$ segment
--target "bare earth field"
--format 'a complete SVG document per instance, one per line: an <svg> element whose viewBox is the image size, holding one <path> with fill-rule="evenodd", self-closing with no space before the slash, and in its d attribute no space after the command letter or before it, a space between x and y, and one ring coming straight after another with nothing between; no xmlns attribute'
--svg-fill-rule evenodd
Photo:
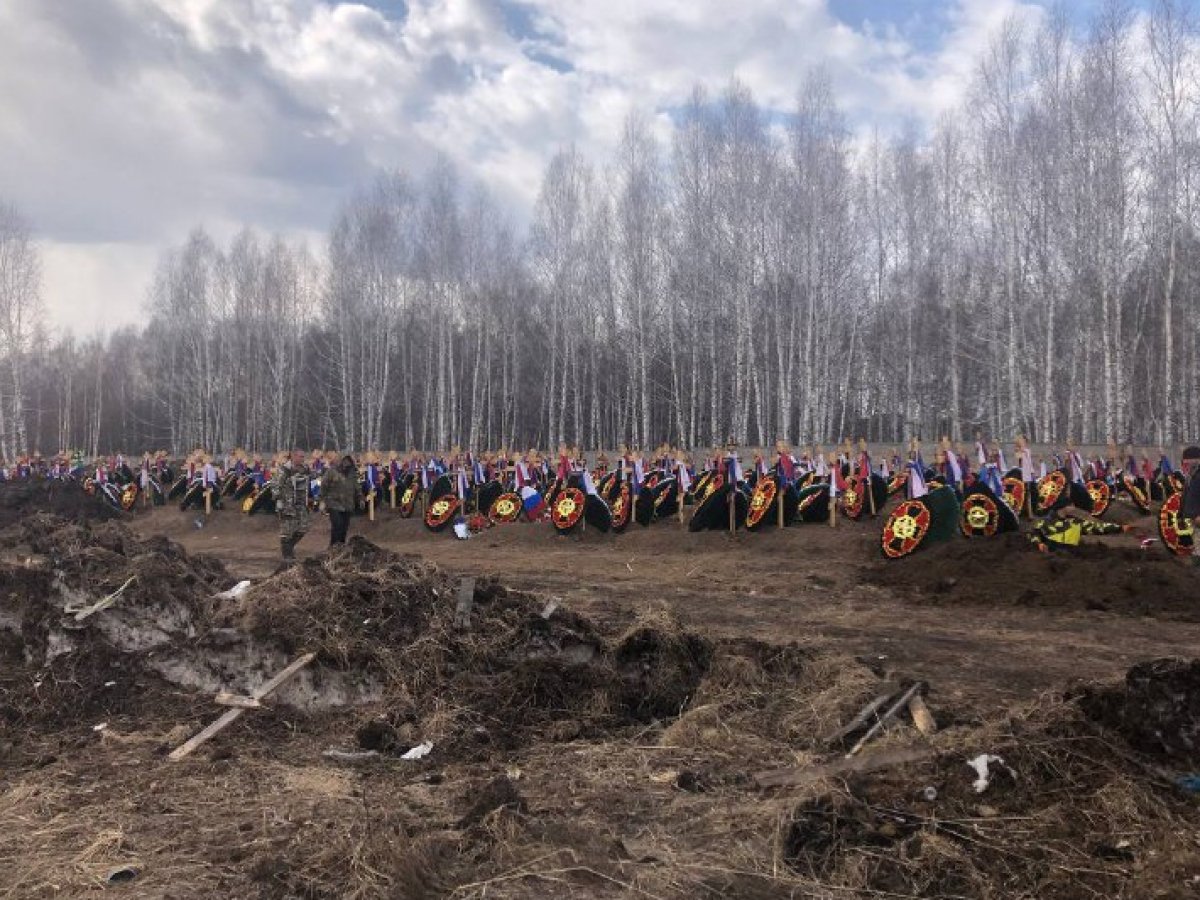
<svg viewBox="0 0 1200 900"><path fill-rule="evenodd" d="M327 555L328 524L317 516L296 568L278 574L275 520L219 511L198 529L195 516L167 507L113 522L26 514L0 531L0 897L72 897L98 892L131 897L1200 897L1200 807L1176 778L1200 770L1200 664L1139 664L1169 656L1190 662L1200 644L1200 575L1131 535L1097 540L1074 556L1034 554L1024 540L956 541L889 564L878 554L878 520L747 534L690 534L673 520L615 535L556 536L549 525L501 525L463 543L382 511L377 522L355 519L350 547ZM211 700L218 689L247 693L306 650L317 657L302 674L183 761L166 754L224 711ZM938 730L923 734L905 709L849 763L838 733L870 699L919 683ZM459 577L477 578L468 622L455 621ZM110 594L134 577L117 600L78 623L68 612ZM968 759L996 756L981 792ZM236 600L213 597L243 577L254 586ZM424 740L434 745L423 759L400 758Z"/></svg>

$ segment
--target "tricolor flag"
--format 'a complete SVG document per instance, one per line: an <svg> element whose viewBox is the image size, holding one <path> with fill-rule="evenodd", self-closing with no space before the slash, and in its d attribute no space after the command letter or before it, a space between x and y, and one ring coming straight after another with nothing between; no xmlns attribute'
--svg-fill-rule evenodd
<svg viewBox="0 0 1200 900"><path fill-rule="evenodd" d="M917 459L909 463L909 476L906 484L908 499L919 499L929 493L924 474L924 465L918 453Z"/></svg>
<svg viewBox="0 0 1200 900"><path fill-rule="evenodd" d="M691 477L687 467L683 462L677 461L676 466L679 488L680 493L685 493L691 488Z"/></svg>
<svg viewBox="0 0 1200 900"><path fill-rule="evenodd" d="M545 511L546 505L540 493L535 489L528 486L520 487L520 493L525 514L530 521L536 521L540 519Z"/></svg>
<svg viewBox="0 0 1200 900"><path fill-rule="evenodd" d="M743 480L743 473L739 459L736 455L732 455L726 458L726 468L730 482L735 485Z"/></svg>
<svg viewBox="0 0 1200 900"><path fill-rule="evenodd" d="M980 474L980 478L992 491L997 497L1002 498L1004 494L1003 482L998 467L992 463L982 468Z"/></svg>
<svg viewBox="0 0 1200 900"><path fill-rule="evenodd" d="M830 485L830 492L831 498L835 498L845 492L846 488L846 483L842 474L842 469L840 464L836 464L831 470Z"/></svg>
<svg viewBox="0 0 1200 900"><path fill-rule="evenodd" d="M796 463L794 457L789 453L779 453L778 474L783 484L790 484L795 480L796 468Z"/></svg>
<svg viewBox="0 0 1200 900"><path fill-rule="evenodd" d="M963 474L961 466L955 453L948 449L945 451L948 474L952 483L956 485L960 484L963 480Z"/></svg>
<svg viewBox="0 0 1200 900"><path fill-rule="evenodd" d="M1034 472L1031 452L1027 448L1021 450L1019 454L1019 465L1022 473L1021 477L1024 482L1028 483L1034 481Z"/></svg>

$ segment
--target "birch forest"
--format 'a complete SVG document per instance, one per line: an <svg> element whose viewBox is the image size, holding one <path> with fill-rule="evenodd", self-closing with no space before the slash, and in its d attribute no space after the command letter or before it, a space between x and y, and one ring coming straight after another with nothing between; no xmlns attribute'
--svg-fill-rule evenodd
<svg viewBox="0 0 1200 900"><path fill-rule="evenodd" d="M1053 12L1034 29L1011 21L989 38L963 108L931 125L881 129L848 119L823 71L802 78L790 111L765 110L736 79L717 94L697 86L666 129L645 113L630 112L608 158L590 158L576 146L560 147L544 170L533 209L507 208L445 161L424 172L385 172L347 196L319 247L248 229L224 242L199 229L161 257L140 324L99 337L53 334L39 321L36 225L0 203L0 450L80 448L86 452L330 446L351 449L629 445L808 442L863 436L878 443L984 433L997 439L1170 444L1200 436L1200 43L1182 0L1158 0L1144 16L1111 2L1082 27Z"/></svg>

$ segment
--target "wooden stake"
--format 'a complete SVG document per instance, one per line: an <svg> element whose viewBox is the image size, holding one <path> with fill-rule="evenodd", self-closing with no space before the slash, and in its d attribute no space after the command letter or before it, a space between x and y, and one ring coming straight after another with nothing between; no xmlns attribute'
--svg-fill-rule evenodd
<svg viewBox="0 0 1200 900"><path fill-rule="evenodd" d="M239 719L246 710L242 707L235 707L230 709L220 717L171 753L168 758L174 762L185 758L202 745ZM261 701L284 684L315 659L316 653L307 653L294 661L268 681L250 694L250 699Z"/></svg>
<svg viewBox="0 0 1200 900"><path fill-rule="evenodd" d="M785 518L784 497L785 491L781 477L777 484L777 524L780 529L784 528Z"/></svg>
<svg viewBox="0 0 1200 900"><path fill-rule="evenodd" d="M207 517L211 514L212 508L212 488L206 488L204 492L205 502L205 516Z"/></svg>
<svg viewBox="0 0 1200 900"><path fill-rule="evenodd" d="M397 506L396 491L396 485L394 479L389 486L390 496L390 509L395 510Z"/></svg>
<svg viewBox="0 0 1200 900"><path fill-rule="evenodd" d="M367 502L369 521L374 522L375 520L375 491L373 490L369 493Z"/></svg>

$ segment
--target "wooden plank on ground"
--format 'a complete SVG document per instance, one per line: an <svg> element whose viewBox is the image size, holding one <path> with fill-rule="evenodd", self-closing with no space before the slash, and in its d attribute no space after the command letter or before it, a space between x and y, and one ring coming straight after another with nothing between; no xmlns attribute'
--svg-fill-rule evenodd
<svg viewBox="0 0 1200 900"><path fill-rule="evenodd" d="M185 758L206 742L239 719L246 709L242 707L236 707L229 710L170 754L169 759L175 761ZM260 701L275 691L315 659L316 653L307 653L294 661L258 688L251 692L251 698Z"/></svg>
<svg viewBox="0 0 1200 900"><path fill-rule="evenodd" d="M824 764L800 767L793 767L756 773L754 777L756 783L762 788L796 786L810 784L828 777L833 777L854 773L865 773L928 759L935 755L931 746L912 747L849 758L840 758Z"/></svg>
<svg viewBox="0 0 1200 900"><path fill-rule="evenodd" d="M94 614L107 608L112 605L121 595L136 579L137 575L132 575L117 589L93 605L76 612L74 617L76 622L82 622Z"/></svg>
<svg viewBox="0 0 1200 900"><path fill-rule="evenodd" d="M825 745L835 744L843 740L858 729L866 727L874 715L890 700L894 697L898 689L898 685L887 683L882 686L885 692L880 694L866 704L858 714L848 723L836 732L823 739Z"/></svg>
<svg viewBox="0 0 1200 900"><path fill-rule="evenodd" d="M462 630L468 629L470 625L470 617L473 606L473 598L475 590L476 581L475 577L465 577L460 580L458 590L455 617L455 628Z"/></svg>

